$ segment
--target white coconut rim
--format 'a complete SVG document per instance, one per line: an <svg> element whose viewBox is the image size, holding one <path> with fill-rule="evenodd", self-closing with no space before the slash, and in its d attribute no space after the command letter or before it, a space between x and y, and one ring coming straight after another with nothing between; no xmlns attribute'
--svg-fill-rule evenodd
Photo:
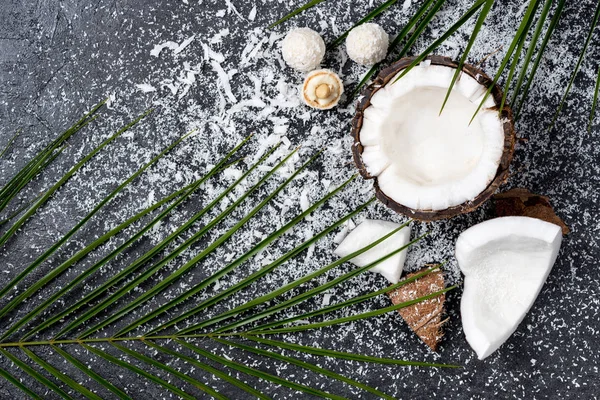
<svg viewBox="0 0 600 400"><path fill-rule="evenodd" d="M394 84L401 71L386 85L377 91L370 100L370 106L365 109L359 138L364 149L361 156L366 170L372 177L377 177L380 190L397 203L416 210L441 210L460 205L478 196L490 183L496 175L504 147L504 134L503 121L499 118L497 110L489 109L496 105L492 96L488 98L470 126L468 124L474 112L485 96L487 88L464 72L456 83L441 118L438 131L446 131L455 136L461 136L460 129L450 129L445 120L460 119L464 125L463 140L467 136L465 132L476 135L481 144L469 147L469 141L460 147L479 155L474 164L454 178L448 179L438 176L427 182L415 178L416 174L398 161L417 157L411 146L390 146L388 142L404 136L411 140L410 133L394 131L390 132L389 126L395 118L408 123L416 120L415 115L425 112L437 116L447 89L450 85L455 68L424 62L414 68ZM437 153L428 155L429 149L423 156L423 163L434 160L438 164L452 167L458 164L451 159L458 157L455 151L444 151L445 143L439 143L440 148ZM435 95L429 107L412 110L411 116L397 117L399 109L410 109L414 95L422 97L424 90L431 90ZM409 132L432 131L418 127ZM438 167L442 176L449 168ZM448 145L459 144L448 137ZM395 148L401 154L389 156ZM459 107L458 113L453 107Z"/></svg>

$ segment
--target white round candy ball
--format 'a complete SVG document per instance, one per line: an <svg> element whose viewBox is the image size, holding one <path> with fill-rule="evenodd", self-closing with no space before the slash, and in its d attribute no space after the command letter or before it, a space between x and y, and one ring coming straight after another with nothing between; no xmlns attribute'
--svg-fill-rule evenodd
<svg viewBox="0 0 600 400"><path fill-rule="evenodd" d="M313 30L308 28L297 28L290 31L282 41L282 54L286 63L293 68L303 72L308 72L319 67L325 54L325 43L319 34Z"/></svg>
<svg viewBox="0 0 600 400"><path fill-rule="evenodd" d="M363 65L372 65L384 59L386 55L389 44L389 37L382 27L374 23L364 23L351 30L346 39L346 48L349 57L356 62Z"/></svg>

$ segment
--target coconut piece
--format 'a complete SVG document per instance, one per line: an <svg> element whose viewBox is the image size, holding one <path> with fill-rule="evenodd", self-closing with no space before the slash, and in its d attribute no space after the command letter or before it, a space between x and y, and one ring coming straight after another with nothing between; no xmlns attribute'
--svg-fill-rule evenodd
<svg viewBox="0 0 600 400"><path fill-rule="evenodd" d="M352 29L349 33L346 39L346 49L349 57L354 61L364 66L372 65L381 61L386 57L389 44L389 36L381 26L375 23L364 23Z"/></svg>
<svg viewBox="0 0 600 400"><path fill-rule="evenodd" d="M456 83L441 115L440 111L457 65L448 58L432 56L394 83L406 67L410 65L414 58L403 59L381 72L377 79L363 91L363 98L358 104L352 127L354 142L352 149L355 162L362 176L368 179L375 179L376 194L379 200L397 212L422 220L437 220L472 211L486 201L508 177L508 169L514 151L515 137L511 110L506 104L500 116L498 110L502 97L501 89L496 85L471 123L472 118L493 80L475 67L464 65L461 77Z"/></svg>
<svg viewBox="0 0 600 400"><path fill-rule="evenodd" d="M342 81L337 74L332 71L325 69L310 72L305 79L302 89L301 96L305 104L313 108L320 109L330 109L337 105L344 90Z"/></svg>
<svg viewBox="0 0 600 400"><path fill-rule="evenodd" d="M557 225L561 227L563 235L567 235L570 230L563 220L557 216L552 206L548 197L531 193L528 189L522 188L515 188L503 193L497 194L493 196L495 207L496 216L526 216L543 220Z"/></svg>
<svg viewBox="0 0 600 400"><path fill-rule="evenodd" d="M287 64L293 68L302 72L307 72L315 69L319 67L324 57L326 47L322 37L315 31L309 28L304 27L291 30L284 38L281 45L283 58Z"/></svg>
<svg viewBox="0 0 600 400"><path fill-rule="evenodd" d="M427 346L435 352L443 336L442 324L446 321L442 321L442 316L444 313L445 293L438 296L398 310L399 313L409 326ZM413 300L443 290L445 286L444 278L443 274L439 269L407 284L387 293L394 305ZM404 279L408 279L428 269L428 267L421 270L407 275Z"/></svg>
<svg viewBox="0 0 600 400"><path fill-rule="evenodd" d="M463 232L459 237L456 244L456 256L461 270L465 276L463 293L461 303L461 313L463 328L467 341L476 353L479 359L484 359L496 350L512 335L535 301L557 257L562 239L561 229L557 225L534 218L513 216L496 218L476 225Z"/></svg>
<svg viewBox="0 0 600 400"><path fill-rule="evenodd" d="M367 219L350 232L339 245L334 252L338 257L345 257L365 247L400 227L400 224L387 221L375 220L371 220ZM407 244L410 239L410 227L407 226L391 236L376 246L365 252L349 260L350 262L359 267L363 267L389 254ZM387 259L370 269L371 272L379 273L392 283L397 283L402 273L407 251L404 250Z"/></svg>

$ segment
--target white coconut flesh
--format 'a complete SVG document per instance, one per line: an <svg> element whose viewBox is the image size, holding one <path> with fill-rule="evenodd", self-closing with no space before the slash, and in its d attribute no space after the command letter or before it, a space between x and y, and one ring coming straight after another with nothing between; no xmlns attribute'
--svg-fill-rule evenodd
<svg viewBox="0 0 600 400"><path fill-rule="evenodd" d="M334 253L340 257L345 257L369 245L400 227L400 224L387 221L375 220L371 220L367 219L350 232L339 245ZM370 264L408 244L410 237L410 227L406 226L376 246L361 254L349 260L352 263L358 267L363 267ZM406 258L407 249L405 249L397 254L386 259L369 270L372 272L379 273L392 283L397 283L401 276Z"/></svg>
<svg viewBox="0 0 600 400"><path fill-rule="evenodd" d="M440 111L455 69L448 67L422 63L396 82L394 78L371 97L371 105L364 110L363 124L360 133L360 141L364 148L362 159L368 173L377 178L380 190L396 202L410 208L420 210L442 210L472 200L486 188L495 177L503 153L504 141L504 128L497 111L488 109L495 105L492 95L488 98L474 120L470 122L484 96L487 89L467 74L463 74L454 87L441 115Z"/></svg>
<svg viewBox="0 0 600 400"><path fill-rule="evenodd" d="M532 306L549 274L558 254L562 238L561 228L556 225L530 217L501 217L484 222L470 228L460 235L456 244L456 256L461 270L465 276L463 293L461 303L461 315L464 333L468 342L480 359L484 359L495 351L511 336Z"/></svg>

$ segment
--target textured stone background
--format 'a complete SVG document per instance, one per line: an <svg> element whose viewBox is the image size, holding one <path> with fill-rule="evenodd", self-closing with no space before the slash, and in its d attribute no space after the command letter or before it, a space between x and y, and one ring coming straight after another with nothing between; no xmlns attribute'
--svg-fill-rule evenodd
<svg viewBox="0 0 600 400"><path fill-rule="evenodd" d="M224 259L253 243L298 211L302 192L313 202L352 172L347 135L352 106L321 114L295 103L295 88L303 77L280 64L276 43L290 26L311 26L330 40L380 2L326 2L271 33L263 28L302 1L159 1L5 0L0 3L0 147L19 129L23 130L7 158L0 161L2 183L38 149L94 103L110 94L114 99L102 119L74 137L65 153L28 188L29 197L48 187L78 159L118 127L152 105L159 108L150 118L101 154L65 186L1 252L0 280L3 285L67 230L118 183L167 144L196 126L200 133L145 175L110 205L48 263L25 283L31 283L91 239L143 206L188 182L234 143L252 131L258 135L247 152L250 156L275 135L289 139L291 146L302 145L301 159L323 146L326 150L322 158L272 205L185 280L196 283ZM449 296L447 333L438 356L428 352L395 313L348 325L288 336L289 341L379 356L464 364L461 370L437 370L380 366L303 357L379 388L399 398L524 398L596 398L598 394L600 272L596 265L600 255L598 215L600 211L600 130L597 123L590 134L586 129L598 57L597 34L563 113L554 130L546 130L576 59L593 12L593 1L571 2L545 56L528 103L517 126L520 136L528 139L517 150L510 187L523 186L550 197L559 214L572 229L544 289L518 330L498 352L480 363L463 338L459 315L460 289ZM424 263L449 259L446 270L449 283L462 282L452 255L454 242L460 231L491 216L488 205L470 215L443 222L412 225L415 233L430 230L433 234L410 252L406 269L416 269ZM231 180L216 180L110 267L63 301L67 304L155 243ZM313 234L370 195L369 184L358 180L311 222L276 243L263 258L275 257L294 243ZM470 59L474 63L509 41L523 7L520 1L504 1L497 5ZM311 256L303 256L230 302L225 309L331 261L331 237L318 245ZM223 348L230 357L349 398L370 398L362 392L323 377ZM159 387L105 363L81 349L69 349L136 398L157 399L173 397ZM415 51L422 49L464 11L469 1L449 0ZM386 283L379 277L365 274L331 292L333 302L380 288ZM365 70L347 61L341 48L328 54L325 65L339 72L350 89ZM400 3L378 20L389 33L397 32L420 3L415 1L405 12ZM243 393L186 365L175 363L175 367L208 381L230 398L245 398ZM239 374L241 378L276 398L300 398L298 393ZM149 54L155 45L168 41L180 43L195 34L193 42L178 56L165 48L157 58ZM454 56L464 48L472 22L437 53ZM229 98L217 74L209 49L223 56L218 63L229 74L233 99ZM267 193L263 189L209 237L214 239ZM54 288L47 288L9 317L21 317ZM364 215L401 221L400 217L377 205ZM0 398L13 399L23 396L11 385L1 380ZM57 288L90 264L89 260L76 266L55 282ZM80 381L107 397L111 396L79 372L68 369ZM339 315L389 305L384 297ZM248 274L251 262L220 283L225 286ZM483 65L486 72L493 74L501 58L496 54ZM42 347L36 351L58 366L65 362ZM199 398L202 394L183 382L167 378ZM187 260L203 248L203 241L181 258ZM139 91L138 84L152 85L156 92ZM1 358L0 367L13 371L10 361ZM41 394L44 390L25 376L27 383ZM318 306L320 302L300 306L296 311ZM287 215L282 209L285 198L290 200ZM180 84L174 94L165 85ZM268 105L256 106L256 97ZM165 296L178 293L179 285ZM117 246L120 237L106 248Z"/></svg>

